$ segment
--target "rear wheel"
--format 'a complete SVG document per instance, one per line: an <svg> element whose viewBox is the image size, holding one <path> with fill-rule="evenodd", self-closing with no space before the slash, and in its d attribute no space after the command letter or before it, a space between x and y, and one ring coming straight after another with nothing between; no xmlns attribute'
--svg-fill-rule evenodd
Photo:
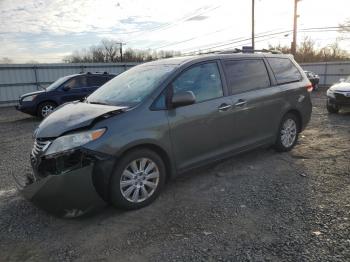
<svg viewBox="0 0 350 262"><path fill-rule="evenodd" d="M116 207L124 209L136 209L144 207L154 201L158 196L165 182L166 171L165 166L160 156L151 150L145 149L139 149L127 153L118 163L111 180L110 201Z"/></svg>
<svg viewBox="0 0 350 262"><path fill-rule="evenodd" d="M339 107L335 105L331 104L327 101L327 111L332 114L338 113L339 111Z"/></svg>
<svg viewBox="0 0 350 262"><path fill-rule="evenodd" d="M280 152L284 152L289 151L294 147L297 142L298 138L299 122L299 120L296 115L292 113L287 113L283 118L280 125L277 138L275 145L276 150Z"/></svg>
<svg viewBox="0 0 350 262"><path fill-rule="evenodd" d="M40 104L37 111L37 115L42 118L44 118L54 111L54 109L58 106L54 103L52 102L44 102Z"/></svg>

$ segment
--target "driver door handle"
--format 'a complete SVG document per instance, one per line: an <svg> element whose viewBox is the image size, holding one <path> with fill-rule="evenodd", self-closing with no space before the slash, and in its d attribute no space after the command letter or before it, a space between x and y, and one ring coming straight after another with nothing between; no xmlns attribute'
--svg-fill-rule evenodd
<svg viewBox="0 0 350 262"><path fill-rule="evenodd" d="M225 104L221 104L218 108L219 112L223 112L228 110L233 106L230 104L223 103Z"/></svg>
<svg viewBox="0 0 350 262"><path fill-rule="evenodd" d="M247 102L247 101L240 99L239 99L237 103L234 105L237 107L244 106Z"/></svg>

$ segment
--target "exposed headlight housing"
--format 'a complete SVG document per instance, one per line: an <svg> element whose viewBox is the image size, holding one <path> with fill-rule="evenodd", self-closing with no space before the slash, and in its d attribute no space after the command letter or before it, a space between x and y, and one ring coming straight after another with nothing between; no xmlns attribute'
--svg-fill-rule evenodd
<svg viewBox="0 0 350 262"><path fill-rule="evenodd" d="M327 96L330 97L335 98L334 91L330 89L328 89L327 92Z"/></svg>
<svg viewBox="0 0 350 262"><path fill-rule="evenodd" d="M85 131L83 132L74 133L66 135L59 137L52 142L46 151L45 154L46 157L67 151L68 151L83 145L95 140L99 138L105 133L106 129L107 128L101 128L101 129Z"/></svg>
<svg viewBox="0 0 350 262"><path fill-rule="evenodd" d="M32 101L35 99L37 95L30 95L32 96L27 96L22 99L23 102L27 102Z"/></svg>

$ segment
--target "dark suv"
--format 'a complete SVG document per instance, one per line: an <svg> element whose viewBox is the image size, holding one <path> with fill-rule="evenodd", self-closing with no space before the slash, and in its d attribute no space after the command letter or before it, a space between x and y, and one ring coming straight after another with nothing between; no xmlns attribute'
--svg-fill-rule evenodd
<svg viewBox="0 0 350 262"><path fill-rule="evenodd" d="M310 119L312 107L310 93L312 86L305 74L292 57L284 55L262 54L215 54L190 57L184 57L161 60L138 65L119 75L104 85L92 94L83 102L74 102L66 104L48 116L39 126L34 135L35 141L31 157L33 173L26 175L23 181L17 178L22 192L26 197L47 210L67 217L80 215L101 203L111 203L117 207L127 209L140 208L152 202L159 194L165 182L179 173L261 146L272 145L279 151L290 151L297 142L298 135L306 126Z"/></svg>
<svg viewBox="0 0 350 262"><path fill-rule="evenodd" d="M38 116L42 118L46 117L49 114L58 106L64 103L81 99L88 96L98 88L115 76L106 72L104 73L84 73L65 76L60 78L43 90L24 94L19 99L19 103L16 107L16 109L25 113Z"/></svg>

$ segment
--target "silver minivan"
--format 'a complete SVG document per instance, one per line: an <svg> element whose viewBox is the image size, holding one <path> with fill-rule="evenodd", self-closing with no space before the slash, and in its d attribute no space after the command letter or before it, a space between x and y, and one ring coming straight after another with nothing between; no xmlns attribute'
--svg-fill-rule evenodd
<svg viewBox="0 0 350 262"><path fill-rule="evenodd" d="M156 199L166 181L183 172L261 146L272 145L279 151L290 151L296 143L299 134L309 122L312 108L310 97L312 86L300 66L288 55L264 53L249 54L237 53L235 54L213 54L165 59L139 65L119 75L99 88L82 102L71 102L61 106L41 122L34 135L35 141L31 155L32 173L16 179L24 196L45 209L58 215L68 217L81 215L101 204L110 203L119 208L128 209L136 209L146 206Z"/></svg>

